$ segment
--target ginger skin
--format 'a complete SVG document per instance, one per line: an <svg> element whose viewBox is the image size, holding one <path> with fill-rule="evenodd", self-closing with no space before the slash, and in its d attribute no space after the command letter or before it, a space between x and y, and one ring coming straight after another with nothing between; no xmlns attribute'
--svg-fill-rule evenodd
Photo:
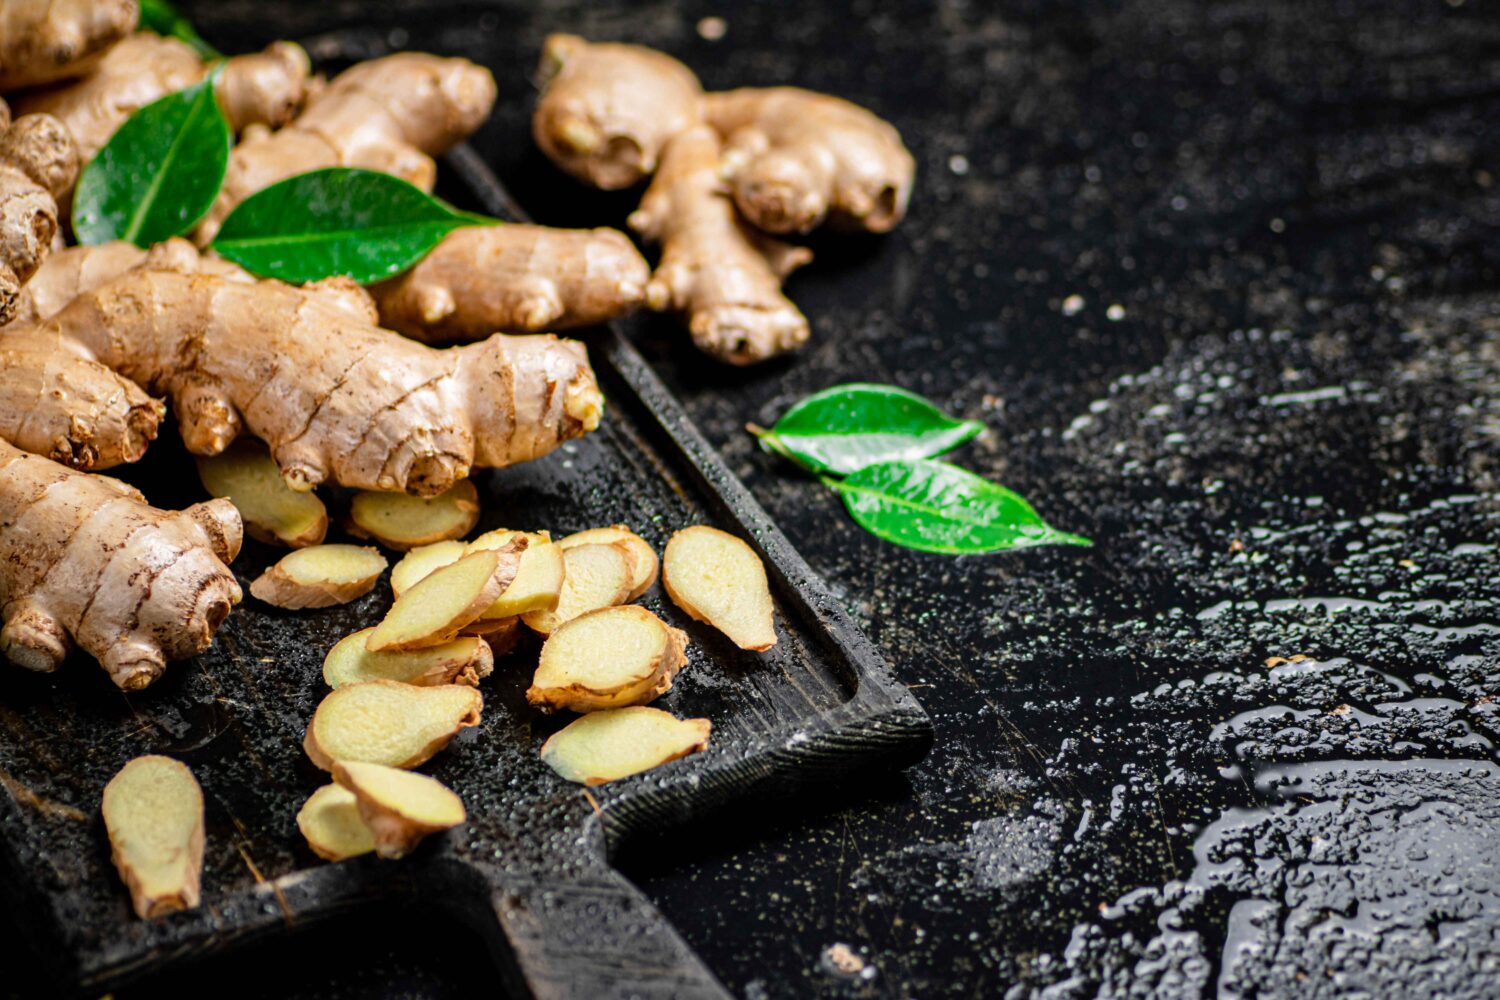
<svg viewBox="0 0 1500 1000"><path fill-rule="evenodd" d="M242 592L227 564L238 553L241 540L240 518L228 500L212 500L175 513L151 508L135 489L108 477L82 474L0 443L0 650L17 665L40 671L56 670L74 644L99 661L122 690L140 690L160 676L168 662L202 653Z"/></svg>
<svg viewBox="0 0 1500 1000"><path fill-rule="evenodd" d="M383 324L427 343L478 340L496 331L528 332L596 325L633 310L642 302L650 268L627 237L613 229L567 230L520 224L456 229L411 270L372 288Z"/></svg>
<svg viewBox="0 0 1500 1000"><path fill-rule="evenodd" d="M135 29L138 17L137 0L3 0L0 4L0 92L8 92L81 75L91 69L111 47Z"/></svg>
<svg viewBox="0 0 1500 1000"><path fill-rule="evenodd" d="M21 290L51 251L58 232L58 195L72 187L79 166L74 146L63 125L49 115L26 115L11 121L9 108L0 100L0 326L9 321L16 310Z"/></svg>
<svg viewBox="0 0 1500 1000"><path fill-rule="evenodd" d="M434 185L436 168L432 159L468 136L489 115L497 93L491 72L464 59L439 57L420 53L401 53L354 65L308 99L306 109L287 126L273 133L257 126L250 128L232 152L222 190L194 237L201 246L210 242L231 210L251 194L294 175L326 167L356 167L390 173L428 191Z"/></svg>
<svg viewBox="0 0 1500 1000"><path fill-rule="evenodd" d="M589 42L576 35L554 34L546 38L538 72L544 90L533 118L534 139L553 162L577 178L605 190L625 189L649 177L656 169L661 152L672 137L701 121L702 86L687 66L661 52L635 45Z"/></svg>
<svg viewBox="0 0 1500 1000"><path fill-rule="evenodd" d="M685 315L695 346L716 358L739 366L754 363L798 348L810 335L806 317L779 290L783 277L812 258L809 250L787 244L752 230L737 217L734 205L719 189L720 142L712 129L699 125L675 136L666 148L661 165L636 212L630 216L629 227L662 247L661 258L646 291L646 305L655 311L675 310Z"/></svg>
<svg viewBox="0 0 1500 1000"><path fill-rule="evenodd" d="M792 87L739 89L705 96L705 117L725 141L724 171L739 210L757 227L771 233L807 233L826 222L837 228L886 233L904 217L916 165L893 126L865 109L837 97Z"/></svg>

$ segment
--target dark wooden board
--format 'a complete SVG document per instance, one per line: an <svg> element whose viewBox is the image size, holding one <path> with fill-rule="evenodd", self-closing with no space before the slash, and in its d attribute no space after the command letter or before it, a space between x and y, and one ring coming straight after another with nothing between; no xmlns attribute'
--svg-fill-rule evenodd
<svg viewBox="0 0 1500 1000"><path fill-rule="evenodd" d="M485 511L480 527L545 527L557 534L603 524L627 522L660 550L674 529L709 522L746 538L765 558L776 602L780 643L767 654L746 653L676 609L656 586L642 602L691 635L690 664L660 705L680 716L708 716L715 727L709 751L588 793L554 776L537 758L540 742L567 720L542 717L523 701L538 643L530 636L482 685L485 718L424 769L462 794L471 819L399 863L366 858L326 865L309 852L295 828L294 813L326 778L300 750L305 725L326 691L319 666L335 640L378 619L390 602L388 586L342 608L288 614L246 598L205 655L173 666L163 680L141 695L119 693L94 663L78 658L53 676L0 670L0 842L5 904L23 913L36 955L62 990L96 993L154 967L232 948L241 942L373 904L447 910L481 927L513 988L541 997L720 997L725 991L645 898L609 866L610 850L629 834L689 819L732 799L777 795L869 765L910 762L931 742L930 724L919 706L695 428L617 328L586 334L609 408L600 430L541 461L476 476ZM137 921L112 866L98 807L101 788L127 759L145 753L167 753L190 764L205 790L207 831L202 908L156 921ZM160 505L177 506L202 498L188 458L177 441L163 439L126 477ZM445 193L496 215L518 214L478 157L463 148L450 157ZM234 568L245 586L281 552L249 542Z"/></svg>

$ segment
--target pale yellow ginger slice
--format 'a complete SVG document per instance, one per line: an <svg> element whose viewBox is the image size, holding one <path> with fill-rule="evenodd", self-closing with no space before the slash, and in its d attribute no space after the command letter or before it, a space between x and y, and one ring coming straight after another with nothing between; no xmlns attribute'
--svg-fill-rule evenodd
<svg viewBox="0 0 1500 1000"><path fill-rule="evenodd" d="M391 680L419 686L454 684L477 685L479 680L491 673L493 666L491 647L477 636L464 636L442 645L412 651L370 652L364 646L372 629L366 629L345 637L330 649L324 660L323 674L326 684L335 689L347 684L373 680Z"/></svg>
<svg viewBox="0 0 1500 1000"><path fill-rule="evenodd" d="M477 524L480 510L477 491L470 480L461 480L445 492L429 498L400 493L363 491L355 495L350 506L349 531L356 536L370 538L393 549L404 550L462 537Z"/></svg>
<svg viewBox="0 0 1500 1000"><path fill-rule="evenodd" d="M297 814L296 822L311 850L321 858L335 862L369 853L375 850L374 836L360 814L355 794L336 783L320 787L307 800Z"/></svg>
<svg viewBox="0 0 1500 1000"><path fill-rule="evenodd" d="M707 747L711 728L708 718L678 719L662 710L641 706L596 711L582 716L550 737L541 748L541 759L564 779L588 785L597 785L620 779L703 750Z"/></svg>
<svg viewBox="0 0 1500 1000"><path fill-rule="evenodd" d="M393 567L390 580L393 593L398 597L406 590L435 570L455 562L467 553L468 547L463 541L447 540L413 548Z"/></svg>
<svg viewBox="0 0 1500 1000"><path fill-rule="evenodd" d="M499 550L488 550L472 553L449 565L436 570L407 589L397 598L387 615L368 637L367 648L374 652L417 649L440 645L454 639L463 627L477 620L513 580L527 540L518 537Z"/></svg>
<svg viewBox="0 0 1500 1000"><path fill-rule="evenodd" d="M557 544L566 549L585 544L599 544L621 543L633 559L633 575L632 588L627 600L634 601L641 597L656 581L659 567L658 557L651 545L624 525L618 525L584 530L560 539Z"/></svg>
<svg viewBox="0 0 1500 1000"><path fill-rule="evenodd" d="M521 618L516 617L501 619L482 619L464 627L463 634L482 638L488 646L495 657L506 655L514 649L523 630Z"/></svg>
<svg viewBox="0 0 1500 1000"><path fill-rule="evenodd" d="M529 702L547 712L562 709L583 712L645 704L669 690L677 673L686 663L686 634L666 624L651 611L633 604L589 612L558 626L542 647L539 665L526 696Z"/></svg>
<svg viewBox="0 0 1500 1000"><path fill-rule="evenodd" d="M773 618L773 606L764 566L754 551L741 539L712 527L699 525L680 530L667 543L663 559L663 586L673 601L689 615L720 630L742 649L764 651L774 646L777 640Z"/></svg>
<svg viewBox="0 0 1500 1000"><path fill-rule="evenodd" d="M483 619L503 619L521 615L531 611L550 610L557 606L565 575L565 568L562 549L551 542L550 535L547 531L529 533L499 529L480 536L469 544L470 552L499 547L518 535L524 535L529 541L515 579L502 595L483 615Z"/></svg>
<svg viewBox="0 0 1500 1000"><path fill-rule="evenodd" d="M565 573L557 605L554 609L543 609L523 614L522 619L529 628L548 636L564 623L590 611L623 604L632 590L633 568L631 557L623 545L615 544L586 544L562 551Z"/></svg>
<svg viewBox="0 0 1500 1000"><path fill-rule="evenodd" d="M323 699L306 731L303 748L316 766L329 771L336 760L377 763L400 768L417 767L446 746L461 730L479 724L484 699L474 687L460 685L416 686L390 680L374 680L342 685Z"/></svg>
<svg viewBox="0 0 1500 1000"><path fill-rule="evenodd" d="M372 834L375 852L382 858L393 859L405 856L426 836L457 826L466 820L464 805L457 794L430 777L375 764L341 761L333 764L334 779L355 796L360 816Z"/></svg>
<svg viewBox="0 0 1500 1000"><path fill-rule="evenodd" d="M286 485L277 464L263 445L249 438L240 438L217 456L197 458L199 478L211 496L228 498L240 513L246 532L260 541L295 548L317 545L323 541L328 525L327 510L315 493L294 491Z"/></svg>
<svg viewBox="0 0 1500 1000"><path fill-rule="evenodd" d="M271 605L287 609L320 608L347 603L370 592L387 566L387 560L375 548L341 544L326 544L299 549L285 556L253 582L250 589L253 596Z"/></svg>
<svg viewBox="0 0 1500 1000"><path fill-rule="evenodd" d="M204 808L201 788L187 766L171 758L150 754L130 760L105 786L102 799L102 812L116 868L130 892L136 914L144 919L198 906L204 844Z"/></svg>

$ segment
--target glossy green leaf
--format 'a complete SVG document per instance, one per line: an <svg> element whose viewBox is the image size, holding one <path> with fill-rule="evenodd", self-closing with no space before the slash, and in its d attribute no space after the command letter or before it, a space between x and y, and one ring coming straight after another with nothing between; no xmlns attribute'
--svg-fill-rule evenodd
<svg viewBox="0 0 1500 1000"><path fill-rule="evenodd" d="M80 243L92 245L120 239L145 247L191 230L210 208L224 180L232 138L228 125L213 93L217 71L200 83L157 100L133 113L82 172L75 194L72 213L74 230Z"/></svg>
<svg viewBox="0 0 1500 1000"><path fill-rule="evenodd" d="M926 459L893 461L870 465L841 480L826 478L825 483L840 493L853 519L869 532L896 544L923 551L951 554L978 553L1050 544L1090 545L1090 540L1054 529L1043 520L1026 500L1012 491L948 463Z"/></svg>
<svg viewBox="0 0 1500 1000"><path fill-rule="evenodd" d="M190 22L165 0L139 0L139 27L165 37L175 38L189 45L205 60L218 60L224 57L201 37Z"/></svg>
<svg viewBox="0 0 1500 1000"><path fill-rule="evenodd" d="M405 181L384 173L352 168L329 168L295 176L262 190L238 205L225 221L213 245L219 253L256 274L299 284L341 274L365 284L391 277L415 264L454 228L498 222L455 209Z"/></svg>
<svg viewBox="0 0 1500 1000"><path fill-rule="evenodd" d="M985 428L979 421L952 419L920 395L889 385L853 383L815 393L790 408L769 431L756 431L762 448L790 459L815 472L847 474L874 463L899 459L927 458L940 455L972 439Z"/></svg>

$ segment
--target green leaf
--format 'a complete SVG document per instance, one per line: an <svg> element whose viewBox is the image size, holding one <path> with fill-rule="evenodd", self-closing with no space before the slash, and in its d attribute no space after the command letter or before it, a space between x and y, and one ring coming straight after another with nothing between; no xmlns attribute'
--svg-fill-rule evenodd
<svg viewBox="0 0 1500 1000"><path fill-rule="evenodd" d="M1027 501L1014 492L950 464L927 459L884 462L866 467L841 480L825 478L825 483L840 493L850 514L861 527L883 539L912 549L947 554L982 553L1014 548L1054 544L1091 545L1088 539L1056 530L1044 522Z"/></svg>
<svg viewBox="0 0 1500 1000"><path fill-rule="evenodd" d="M414 265L454 228L499 222L455 209L405 181L384 173L352 168L329 168L295 176L258 192L237 206L225 221L213 245L219 253L256 274L297 284L345 274L363 285L390 277Z"/></svg>
<svg viewBox="0 0 1500 1000"><path fill-rule="evenodd" d="M862 383L841 385L813 394L790 408L768 432L754 429L763 450L782 455L815 472L847 474L876 462L933 457L945 453L973 438L985 428L981 422L953 420L921 396L893 386Z"/></svg>
<svg viewBox="0 0 1500 1000"><path fill-rule="evenodd" d="M139 0L139 27L165 37L175 38L189 45L205 60L217 60L225 58L200 36L190 22L165 0Z"/></svg>
<svg viewBox="0 0 1500 1000"><path fill-rule="evenodd" d="M191 230L210 208L224 180L233 136L213 94L218 70L198 84L155 101L133 113L83 171L73 199L73 225L80 243L88 245L123 239L145 247Z"/></svg>

